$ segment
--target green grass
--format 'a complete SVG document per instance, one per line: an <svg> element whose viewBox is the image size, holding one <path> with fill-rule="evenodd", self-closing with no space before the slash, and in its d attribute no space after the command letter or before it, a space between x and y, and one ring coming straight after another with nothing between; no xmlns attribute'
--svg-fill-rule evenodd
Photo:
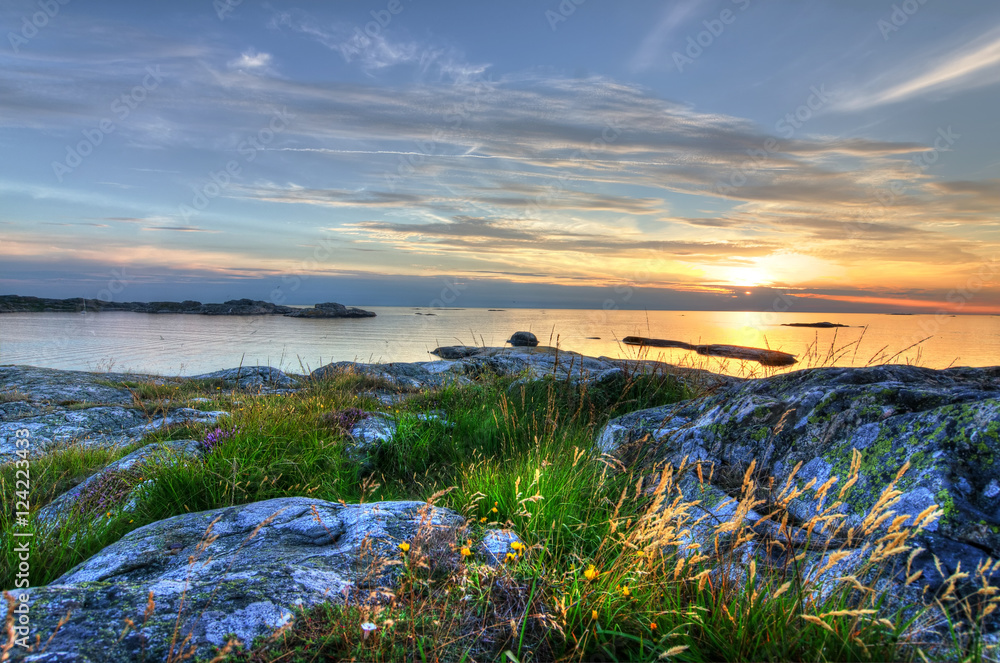
<svg viewBox="0 0 1000 663"><path fill-rule="evenodd" d="M46 584L133 529L174 515L292 495L347 502L405 499L429 501L465 514L469 525L433 553L415 542L393 600L376 605L363 602L320 606L301 613L290 628L229 655L240 661L401 660L654 660L662 655L675 660L907 660L917 656L908 641L912 615L881 622L858 609L871 609L848 585L816 603L791 565L759 569L751 582L735 583L707 572L730 565L724 542L745 534L742 529L722 537L722 552L682 550L680 534L702 514L695 506L673 499L674 469L622 465L594 452L594 436L610 418L629 411L676 402L692 395L671 376L624 376L589 388L552 380L526 382L490 375L473 385L410 393L396 406L384 406L362 391L390 389L384 381L346 374L305 383L297 394L267 395L227 391L217 383L129 384L137 405L150 414L167 403L207 396L206 408L227 410L233 415L217 425L234 433L199 461L162 466L142 473L154 479L135 511L94 514L82 507L59 532L36 538L31 585ZM108 451L73 447L32 461L32 497L35 510L131 449ZM350 441L342 429L324 423L323 415L348 408L380 411L399 420L398 434L373 457L365 472L343 452ZM456 558L463 545L475 546L486 528L514 529L527 545L497 569L470 558L443 567L425 564L429 559ZM210 428L186 426L157 432L143 441L204 438ZM734 496L752 506L761 491L748 471L742 486L732 481ZM12 588L14 555L8 544L0 568L0 584ZM0 493L12 504L14 467L0 467ZM0 514L0 529L11 542L11 513ZM376 623L375 634L362 638L361 623ZM417 417L443 412L445 421Z"/></svg>

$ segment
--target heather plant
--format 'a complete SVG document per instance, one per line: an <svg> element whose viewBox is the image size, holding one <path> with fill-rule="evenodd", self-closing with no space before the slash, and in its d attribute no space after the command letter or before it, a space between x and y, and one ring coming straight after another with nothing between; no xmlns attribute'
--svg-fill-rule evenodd
<svg viewBox="0 0 1000 663"><path fill-rule="evenodd" d="M83 488L80 493L74 507L81 515L108 514L121 508L128 500L137 486L144 481L149 469L141 464L130 467L108 470L100 474Z"/></svg>
<svg viewBox="0 0 1000 663"><path fill-rule="evenodd" d="M347 407L329 412L324 414L320 419L323 424L347 436L354 426L358 423L372 416L370 413L359 407Z"/></svg>
<svg viewBox="0 0 1000 663"><path fill-rule="evenodd" d="M205 435L201 442L201 446L205 449L206 453L210 453L227 440L231 439L238 432L238 429L225 429L217 427Z"/></svg>

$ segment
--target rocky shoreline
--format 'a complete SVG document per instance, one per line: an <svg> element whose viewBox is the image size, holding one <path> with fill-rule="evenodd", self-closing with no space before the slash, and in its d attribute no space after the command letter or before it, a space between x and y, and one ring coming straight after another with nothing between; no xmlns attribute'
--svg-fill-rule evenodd
<svg viewBox="0 0 1000 663"><path fill-rule="evenodd" d="M51 312L108 312L117 311L156 314L184 314L207 315L244 316L277 315L300 318L363 318L377 316L373 312L332 302L316 304L313 308L296 308L259 300L244 299L232 300L221 303L203 303L191 300L180 302L113 302L85 298L57 299L10 295L0 296L0 313Z"/></svg>
<svg viewBox="0 0 1000 663"><path fill-rule="evenodd" d="M772 564L802 541L813 542L795 561L824 588L849 577L864 585L871 551L882 550L901 528L918 527L914 547L886 559L889 571L873 589L886 597L882 610L911 609L924 598L946 591L975 591L974 581L999 582L1000 543L1000 367L935 370L906 366L807 369L769 378L743 380L654 362L587 357L546 347L478 348L460 346L436 349L440 361L376 364L337 361L302 377L266 367L245 367L185 378L90 373L0 365L0 463L17 461L17 430L29 430L35 454L79 443L99 447L135 445L161 426L214 423L228 413L162 404L154 414L135 410L135 390L120 386L140 380L181 385L188 380L211 381L233 391L292 395L306 383L350 374L373 389L386 410L357 414L344 423L355 443L346 455L362 466L397 434L398 419L391 407L408 393L474 385L485 376L515 376L519 382L550 381L599 388L628 375L670 373L698 395L673 405L635 411L610 421L597 435L593 452L635 471L652 462L699 469L679 475L670 490L699 504L715 520L754 535L741 540L743 567L726 571L743 583L751 564ZM286 624L294 610L392 581L391 576L361 577L356 560L361 553L389 558L399 554L393 542L413 540L429 518L435 528L458 529L466 519L451 509L435 508L421 519L421 502L332 503L299 496L177 516L136 529L48 585L19 590L32 601L32 627L44 636L61 627L44 660L162 660L187 589L188 602L219 592L211 608L184 621L192 651L206 656L234 632L245 644ZM120 473L130 468L195 461L207 451L196 439L144 446L105 470ZM784 524L765 516L763 502L746 501L735 482L711 479L743 475L744 489L753 476L771 477L772 491L790 495ZM35 519L53 525L87 489L83 484L55 501ZM137 622L145 614L144 627L120 638L120 629L103 626L129 614ZM689 547L709 548L713 539L704 525L686 532ZM995 614L982 623L988 641L995 643L1000 627ZM198 544L210 522L219 536L207 548ZM251 546L245 542L261 521L270 522ZM839 517L837 530L806 524ZM845 555L826 550L833 539L841 542ZM189 569L189 555L213 561ZM946 636L931 630L922 635L931 643ZM870 513L881 508L891 515L872 521ZM837 494L850 476L854 492ZM124 500L141 500L141 486ZM148 607L149 592L156 594L155 608Z"/></svg>

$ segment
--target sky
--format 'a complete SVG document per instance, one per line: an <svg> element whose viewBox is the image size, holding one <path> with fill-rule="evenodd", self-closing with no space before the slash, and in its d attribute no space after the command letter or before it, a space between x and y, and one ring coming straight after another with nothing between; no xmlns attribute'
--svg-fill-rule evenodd
<svg viewBox="0 0 1000 663"><path fill-rule="evenodd" d="M990 0L759 0L435 2L431 0L374 0L342 2L6 0L0 14L0 293L125 301L252 298L293 305L335 300L349 305L456 306L985 313L1000 312L1000 4Z"/></svg>

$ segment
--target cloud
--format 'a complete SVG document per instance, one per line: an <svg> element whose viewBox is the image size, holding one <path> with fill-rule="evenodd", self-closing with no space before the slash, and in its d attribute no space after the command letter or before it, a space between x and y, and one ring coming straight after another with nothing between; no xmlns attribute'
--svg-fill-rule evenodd
<svg viewBox="0 0 1000 663"><path fill-rule="evenodd" d="M600 281L625 277L651 254L656 281L695 285L793 246L819 261L834 261L860 273L864 261L878 260L894 266L877 277L892 285L909 285L961 269L998 244L982 230L996 220L996 182L935 182L931 172L915 171L907 157L930 146L860 137L798 134L794 140L776 138L747 118L702 111L661 98L644 87L606 77L568 78L537 70L485 77L486 65L470 64L452 51L396 37L395 25L359 49L341 55L375 79L394 67L393 80L410 76L410 84L296 79L275 74L269 53L216 46L192 48L155 43L154 53L164 55L165 88L130 117L89 164L127 171L114 181L142 183L137 190L104 195L112 187L53 187L0 181L0 190L17 205L77 206L95 223L135 225L171 248L229 255L227 266L243 271L266 260L296 271L313 249L302 248L329 229L340 234L348 250L337 255L344 268L368 267L394 274L425 273L444 264L464 272L537 274L520 278ZM58 138L53 159L61 156L61 139L75 139L108 111L108 102L141 80L141 67L101 67L105 54L85 54L43 64L34 59L6 60L0 116L21 135ZM353 26L321 24L301 14L275 23L277 28L337 51L353 33ZM181 224L178 210L232 158L242 170L198 216L198 227ZM287 107L292 120L247 158L245 146L268 126L273 110ZM670 34L674 9L667 9L645 47L652 52L659 34ZM81 243L71 231L54 230L48 241L68 250ZM153 160L147 146L190 157L189 162ZM897 71L884 90L931 72ZM970 84L957 56L948 70L956 84ZM133 46L115 46L138 53L144 35L132 32ZM754 159L770 138L779 149ZM183 85L183 94L168 93L167 85ZM889 204L879 199L886 190L895 191ZM983 45L970 52L988 57ZM276 218L286 232L274 233Z"/></svg>
<svg viewBox="0 0 1000 663"><path fill-rule="evenodd" d="M914 58L905 65L875 79L852 95L845 95L841 101L835 103L835 108L850 111L857 111L900 102L935 92L954 94L975 88L994 84L1000 80L1000 30L994 29L945 53L932 53L922 58Z"/></svg>
<svg viewBox="0 0 1000 663"><path fill-rule="evenodd" d="M400 66L413 66L423 73L432 73L440 80L449 80L455 82L472 80L480 76L488 69L489 65L467 63L456 51L411 40L391 39L386 34L392 28L381 29L377 32L365 29L367 24L352 24L337 22L329 25L300 10L280 12L274 15L269 24L272 28L282 30L286 29L310 38L337 53L348 63L355 64L369 74Z"/></svg>
<svg viewBox="0 0 1000 663"><path fill-rule="evenodd" d="M167 231L186 232L209 233L218 233L222 231L210 230L189 226L147 226L140 229L144 231Z"/></svg>
<svg viewBox="0 0 1000 663"><path fill-rule="evenodd" d="M271 54L262 52L256 52L251 49L242 53L240 57L229 61L226 65L231 69L250 71L264 71L269 69L273 58Z"/></svg>
<svg viewBox="0 0 1000 663"><path fill-rule="evenodd" d="M699 5L698 0L685 0L681 2L672 3L665 6L657 23L642 40L629 61L629 69L633 72L639 73L647 71L670 60L664 51L664 46L671 38L674 33L688 18L694 14Z"/></svg>

